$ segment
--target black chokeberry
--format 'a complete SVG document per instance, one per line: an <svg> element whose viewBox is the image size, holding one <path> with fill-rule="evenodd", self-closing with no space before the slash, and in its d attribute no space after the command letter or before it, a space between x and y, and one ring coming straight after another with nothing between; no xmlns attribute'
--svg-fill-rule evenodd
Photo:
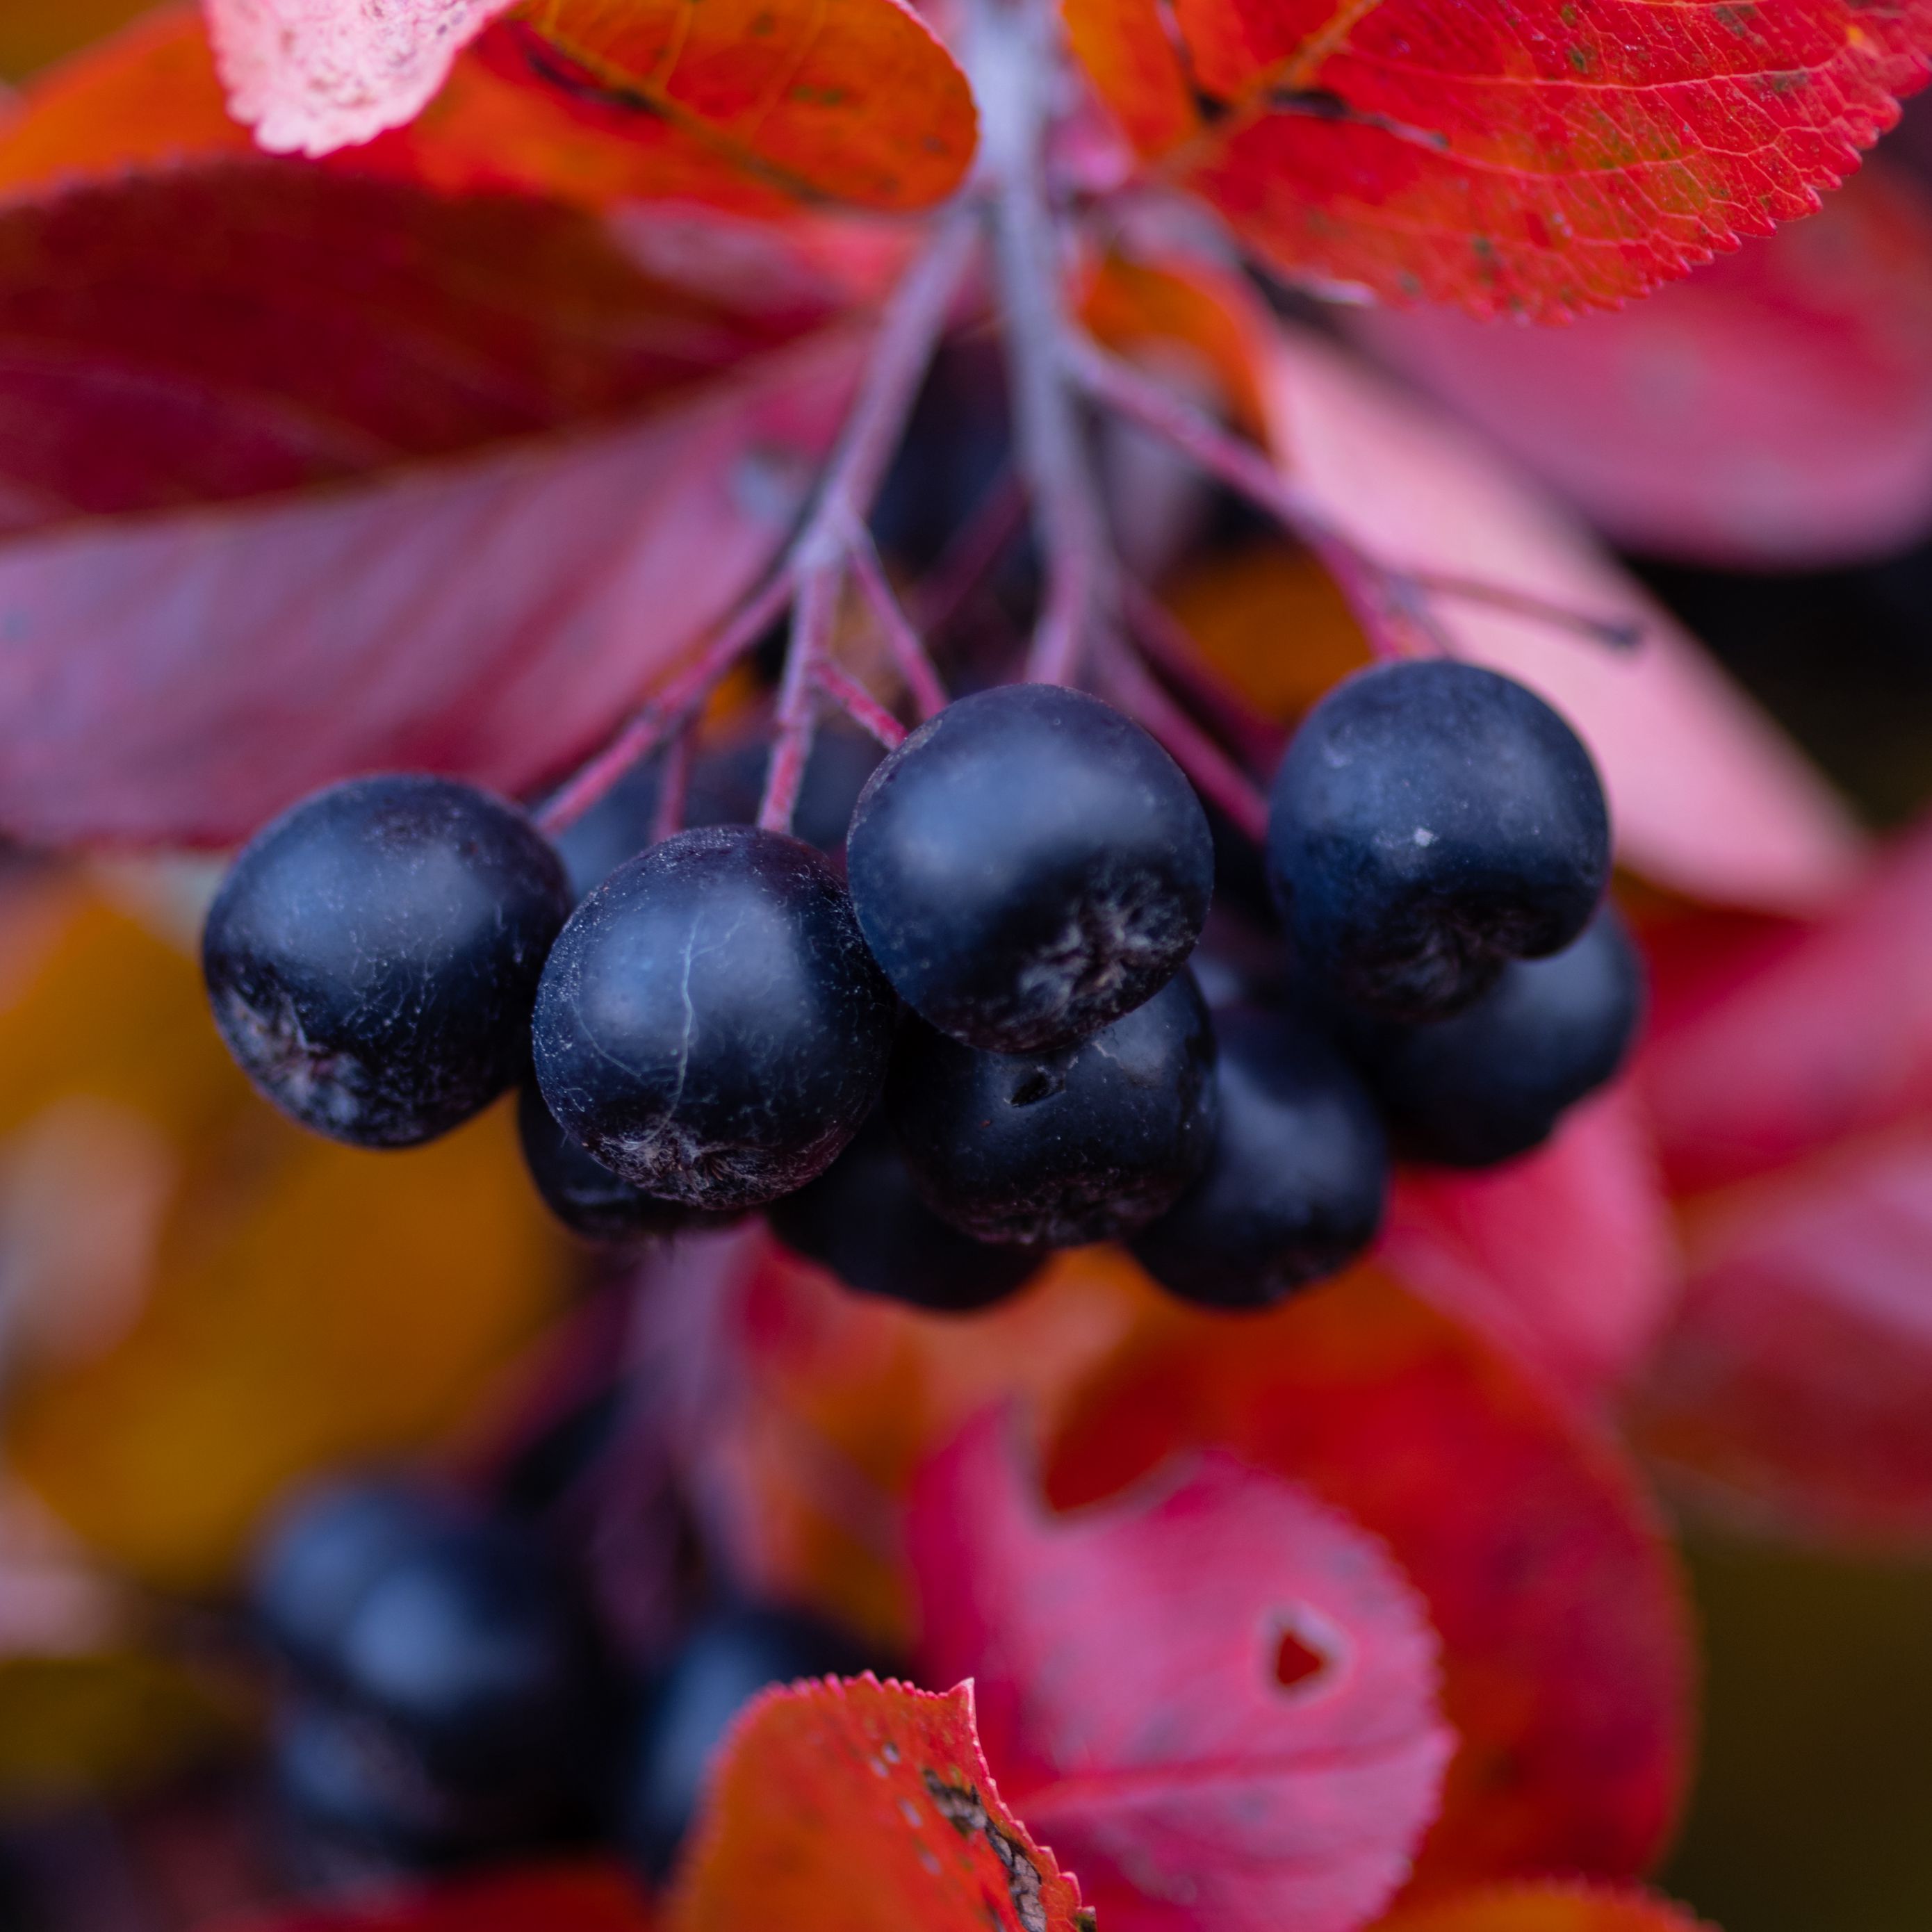
<svg viewBox="0 0 1932 1932"><path fill-rule="evenodd" d="M721 1219L677 1202L653 1196L604 1166L558 1124L534 1084L526 1085L518 1100L518 1127L526 1166L544 1203L562 1225L590 1241L614 1244L634 1243L718 1223Z"/></svg>
<svg viewBox="0 0 1932 1932"><path fill-rule="evenodd" d="M1384 1207L1389 1165L1386 1137L1371 1096L1357 1074L1317 1030L1288 1015L1239 1007L1216 1012L1218 1124L1214 1151L1204 1172L1172 1210L1132 1239L1132 1252L1150 1274L1174 1293L1203 1306L1233 1310L1266 1308L1299 1287L1336 1272L1362 1252L1377 1233Z"/></svg>
<svg viewBox="0 0 1932 1932"><path fill-rule="evenodd" d="M1006 1299L1030 1279L1046 1258L1043 1250L976 1240L935 1215L917 1193L891 1128L880 1111L824 1175L767 1208L766 1219L778 1238L799 1253L822 1264L853 1288L933 1312L957 1314L976 1311Z"/></svg>
<svg viewBox="0 0 1932 1932"><path fill-rule="evenodd" d="M401 774L355 780L315 794L269 825L238 856L213 903L203 935L203 970L216 1022L230 1049L259 1089L287 1113L314 1130L362 1147L401 1148L430 1140L473 1115L515 1081L527 1063L528 1022L544 957L568 910L564 874L555 854L526 818L507 803L474 788L433 777Z"/></svg>
<svg viewBox="0 0 1932 1932"><path fill-rule="evenodd" d="M1410 1022L1444 1018L1469 1004L1495 981L1507 958L1547 956L1580 933L1602 897L1610 866L1610 826L1602 789L1588 752L1563 718L1526 687L1483 668L1445 660L1384 666L1358 674L1330 691L1312 711L1290 744L1273 784L1268 844L1270 871L1299 959L1348 1002L1382 1017Z"/></svg>
<svg viewBox="0 0 1932 1932"><path fill-rule="evenodd" d="M589 1720L596 1663L584 1622L559 1572L532 1532L456 1498L400 1485L328 1491L298 1502L274 1529L255 1570L256 1615L310 1688L405 1743L425 1771L452 1792L546 1794L570 1783Z"/></svg>
<svg viewBox="0 0 1932 1932"><path fill-rule="evenodd" d="M1423 1025L1360 1024L1348 1029L1349 1045L1367 1073L1401 1153L1420 1160L1465 1168L1488 1167L1527 1152L1547 1138L1564 1109L1611 1079L1625 1058L1642 1015L1644 988L1642 963L1618 915L1606 907L1569 946L1546 958L1510 962L1496 984L1474 1005L1452 1018Z"/></svg>
<svg viewBox="0 0 1932 1932"><path fill-rule="evenodd" d="M1080 1045L1052 1053L998 1054L970 1047L916 1021L904 1028L888 1089L888 1110L916 1184L936 1212L980 1240L1058 1246L1119 1238L1137 1230L1169 1208L1204 1167L1213 1145L1216 1112L1214 1036L1207 1009L1190 973L1184 970L1152 998Z"/></svg>
<svg viewBox="0 0 1932 1932"><path fill-rule="evenodd" d="M847 845L854 902L868 944L900 995L931 1024L958 1040L994 1052L1056 1052L1092 1034L1148 999L1179 970L1198 937L1213 887L1212 844L1202 809L1178 766L1142 728L1094 698L1057 686L1016 684L960 698L916 731L882 763L859 800Z"/></svg>
<svg viewBox="0 0 1932 1932"><path fill-rule="evenodd" d="M538 992L533 1034L536 1073L552 1114L601 1162L650 1193L714 1211L758 1207L822 1173L856 1132L878 1097L896 1016L890 991L866 950L846 893L824 857L796 839L745 826L683 832L622 866L577 909L554 947Z"/></svg>
<svg viewBox="0 0 1932 1932"><path fill-rule="evenodd" d="M736 1606L714 1612L695 1627L647 1689L619 1797L618 1834L645 1872L656 1880L668 1874L697 1808L712 1760L731 1720L750 1699L769 1685L832 1675L856 1676L873 1664L851 1636L801 1612L770 1606Z"/></svg>

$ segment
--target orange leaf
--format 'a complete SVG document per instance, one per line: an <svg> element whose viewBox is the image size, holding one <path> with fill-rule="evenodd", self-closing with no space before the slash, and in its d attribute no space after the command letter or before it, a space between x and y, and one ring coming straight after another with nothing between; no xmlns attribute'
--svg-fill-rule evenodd
<svg viewBox="0 0 1932 1932"><path fill-rule="evenodd" d="M1674 1905L1648 1894L1609 1891L1558 1883L1493 1888L1460 1894L1434 1904L1399 1911L1373 1929L1375 1932L1711 1932L1711 1929Z"/></svg>
<svg viewBox="0 0 1932 1932"><path fill-rule="evenodd" d="M74 908L0 1010L0 1167L12 1292L28 1318L12 1332L36 1343L20 1363L7 1434L14 1468L90 1546L148 1580L198 1588L219 1577L266 1503L288 1480L317 1466L406 1449L460 1418L511 1351L556 1302L568 1262L523 1178L512 1125L502 1109L429 1149L374 1156L315 1141L287 1125L251 1094L215 1038L194 963L119 914L83 902Z"/></svg>
<svg viewBox="0 0 1932 1932"><path fill-rule="evenodd" d="M737 1718L716 1767L708 1808L669 1906L671 1932L746 1932L765 1927L800 1932L1092 1932L1094 1915L1080 1909L1078 1887L1002 1804L979 1745L970 1683L938 1696L868 1676L774 1689L763 1694Z"/></svg>

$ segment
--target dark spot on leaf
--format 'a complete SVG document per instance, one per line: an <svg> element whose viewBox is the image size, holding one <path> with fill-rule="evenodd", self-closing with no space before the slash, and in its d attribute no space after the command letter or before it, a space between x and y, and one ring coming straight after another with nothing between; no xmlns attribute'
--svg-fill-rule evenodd
<svg viewBox="0 0 1932 1932"><path fill-rule="evenodd" d="M922 1776L936 1808L965 1839L983 1836L1005 1870L1012 1905L1024 1932L1046 1932L1047 1918L1039 1868L1025 1849L991 1819L976 1789L968 1785L950 1784L929 1767L922 1768ZM1091 1914L1084 1915L1091 1925Z"/></svg>

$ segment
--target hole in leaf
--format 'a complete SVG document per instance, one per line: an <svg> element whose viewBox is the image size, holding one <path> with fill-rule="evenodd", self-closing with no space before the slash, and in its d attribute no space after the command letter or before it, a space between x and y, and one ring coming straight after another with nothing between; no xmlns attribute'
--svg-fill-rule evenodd
<svg viewBox="0 0 1932 1932"><path fill-rule="evenodd" d="M1334 1671L1344 1646L1338 1634L1328 1630L1305 1613L1283 1615L1275 1628L1271 1674L1276 1684L1282 1689L1304 1692Z"/></svg>

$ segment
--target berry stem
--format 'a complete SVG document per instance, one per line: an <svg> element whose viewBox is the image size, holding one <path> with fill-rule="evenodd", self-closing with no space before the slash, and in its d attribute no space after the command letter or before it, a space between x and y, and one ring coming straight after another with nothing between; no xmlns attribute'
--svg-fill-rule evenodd
<svg viewBox="0 0 1932 1932"><path fill-rule="evenodd" d="M650 833L652 843L659 842L682 830L688 792L695 718L689 718L668 740Z"/></svg>
<svg viewBox="0 0 1932 1932"><path fill-rule="evenodd" d="M886 578L868 531L862 531L852 547L850 561L853 577L869 605L922 720L934 716L948 701L944 685L920 636L900 603Z"/></svg>
<svg viewBox="0 0 1932 1932"><path fill-rule="evenodd" d="M1166 442L1298 536L1316 554L1342 590L1377 651L1384 656L1460 655L1432 605L1438 596L1462 599L1577 632L1607 646L1628 650L1641 640L1641 624L1582 612L1507 586L1393 565L1374 557L1338 526L1293 478L1283 473L1265 451L1230 431L1204 411L1075 330L1063 333L1063 353L1076 380L1091 398Z"/></svg>
<svg viewBox="0 0 1932 1932"><path fill-rule="evenodd" d="M1027 496L1017 475L1010 467L1004 469L974 509L968 521L949 542L934 568L916 589L914 608L919 626L930 635L952 619L972 591L982 582L1024 526L1028 514Z"/></svg>
<svg viewBox="0 0 1932 1932"><path fill-rule="evenodd" d="M1166 607L1138 582L1129 578L1122 583L1124 615L1141 656L1187 700L1234 749L1250 770L1270 770L1280 754L1286 736L1281 726L1239 698L1204 660L1193 639Z"/></svg>
<svg viewBox="0 0 1932 1932"><path fill-rule="evenodd" d="M1265 836L1268 817L1268 802L1250 779L1153 677L1142 663L1116 639L1108 640L1097 656L1097 680L1104 695L1147 729L1163 746L1202 796L1217 806L1245 836L1258 843Z"/></svg>
<svg viewBox="0 0 1932 1932"><path fill-rule="evenodd" d="M1064 262L1046 189L1045 136L1052 115L1051 92L1060 68L1054 13L1034 0L975 0L967 60L982 116L982 167L992 197L994 267L1012 390L1017 451L1046 568L1046 592L1028 664L1028 676L1038 682L1077 682L1082 654L1114 615L1113 563L1096 476L1058 344L1070 328L1063 308Z"/></svg>
<svg viewBox="0 0 1932 1932"><path fill-rule="evenodd" d="M830 658L820 661L814 673L820 689L854 721L889 750L896 748L908 736L904 727L854 678Z"/></svg>
<svg viewBox="0 0 1932 1932"><path fill-rule="evenodd" d="M546 833L561 832L592 807L635 762L694 718L715 684L791 605L806 601L808 580L827 575L839 578L866 521L977 248L980 209L964 196L939 218L926 245L913 260L884 305L863 376L808 516L770 577L729 619L691 664L639 707L607 745L570 777L536 814ZM779 716L800 743L776 746L760 823L778 804L773 784L788 772L793 799L813 727L814 678L808 663L792 674L801 631L796 615ZM829 627L837 585L830 598L814 592Z"/></svg>
<svg viewBox="0 0 1932 1932"><path fill-rule="evenodd" d="M844 582L843 556L835 554L832 559L801 570L792 613L792 627L776 712L777 730L772 746L758 823L764 830L789 832L799 790L816 733L820 680Z"/></svg>

